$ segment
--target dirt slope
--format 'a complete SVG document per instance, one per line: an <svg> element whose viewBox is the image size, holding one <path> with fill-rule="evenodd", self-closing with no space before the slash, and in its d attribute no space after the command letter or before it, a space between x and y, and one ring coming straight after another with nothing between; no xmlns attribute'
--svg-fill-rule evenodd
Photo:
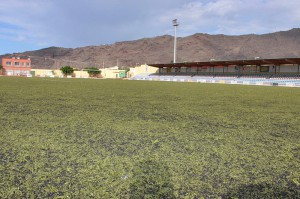
<svg viewBox="0 0 300 199"><path fill-rule="evenodd" d="M132 66L147 63L170 63L173 58L173 37L169 35L165 35L152 38L147 38L131 41L118 42L110 45L92 46L83 47L71 49L67 48L51 47L39 50L25 52L20 54L6 55L4 56L31 56L33 68L60 68L61 66L70 65L77 68L84 68L90 66L95 66L100 68L105 67L109 67L118 65L121 67ZM221 60L244 59L253 59L254 57L269 58L300 57L300 28L290 30L260 35L251 34L238 36L216 35L211 35L198 33L187 37L178 38L177 51L177 62L192 61L206 61L210 59Z"/></svg>

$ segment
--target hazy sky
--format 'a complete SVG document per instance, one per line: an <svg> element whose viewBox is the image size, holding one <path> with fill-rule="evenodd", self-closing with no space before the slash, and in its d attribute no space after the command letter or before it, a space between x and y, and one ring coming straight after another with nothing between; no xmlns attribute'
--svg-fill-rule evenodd
<svg viewBox="0 0 300 199"><path fill-rule="evenodd" d="M258 34L290 29L299 27L300 21L300 0L186 0L0 0L0 54L35 50L50 46L69 47L73 48L90 45L110 44L119 41L137 40L141 38L158 36L166 34L173 35L174 30L172 24L172 19L177 18L180 24L178 28L178 36L185 36L197 33L220 34L238 35L255 33Z"/></svg>

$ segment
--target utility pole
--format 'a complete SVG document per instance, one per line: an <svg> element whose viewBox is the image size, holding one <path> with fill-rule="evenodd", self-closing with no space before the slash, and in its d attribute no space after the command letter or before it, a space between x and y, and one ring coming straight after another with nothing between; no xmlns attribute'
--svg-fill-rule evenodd
<svg viewBox="0 0 300 199"><path fill-rule="evenodd" d="M174 30L175 28L174 37L174 56L173 63L176 63L176 50L177 36L177 26L179 26L179 22L178 24L177 19L175 19L171 22L173 22Z"/></svg>

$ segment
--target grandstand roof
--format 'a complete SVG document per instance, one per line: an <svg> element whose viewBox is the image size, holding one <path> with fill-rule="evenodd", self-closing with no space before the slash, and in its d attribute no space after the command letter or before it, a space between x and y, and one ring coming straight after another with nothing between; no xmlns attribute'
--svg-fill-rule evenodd
<svg viewBox="0 0 300 199"><path fill-rule="evenodd" d="M296 64L300 65L300 58L282 58L278 59L263 59L243 60L237 60L221 61L211 60L213 61L199 62L191 62L177 63L157 64L148 64L151 66L160 68L167 67L195 67L200 66L198 67L205 66L231 66L229 65L237 66L242 65L240 66L247 65L275 65L292 64Z"/></svg>

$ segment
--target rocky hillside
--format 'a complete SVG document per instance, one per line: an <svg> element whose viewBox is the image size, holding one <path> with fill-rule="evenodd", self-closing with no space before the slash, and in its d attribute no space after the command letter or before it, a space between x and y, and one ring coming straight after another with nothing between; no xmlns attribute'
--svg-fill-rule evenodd
<svg viewBox="0 0 300 199"><path fill-rule="evenodd" d="M131 41L118 42L110 45L92 46L71 49L67 48L51 47L39 50L25 52L20 54L4 55L2 56L30 56L32 60L32 64L33 68L60 68L61 66L70 65L77 68L83 68L91 66L95 66L99 68L119 65L121 67L132 66L147 63L147 64L156 63L170 63L173 58L173 37L169 35L165 35L152 38L147 38ZM216 35L202 34L200 33L185 37L178 38L177 49L177 62L192 61L206 61L210 59L221 60L244 59L253 59L254 57L269 58L300 57L300 29L292 29L292 30L260 35L251 34L238 36Z"/></svg>

